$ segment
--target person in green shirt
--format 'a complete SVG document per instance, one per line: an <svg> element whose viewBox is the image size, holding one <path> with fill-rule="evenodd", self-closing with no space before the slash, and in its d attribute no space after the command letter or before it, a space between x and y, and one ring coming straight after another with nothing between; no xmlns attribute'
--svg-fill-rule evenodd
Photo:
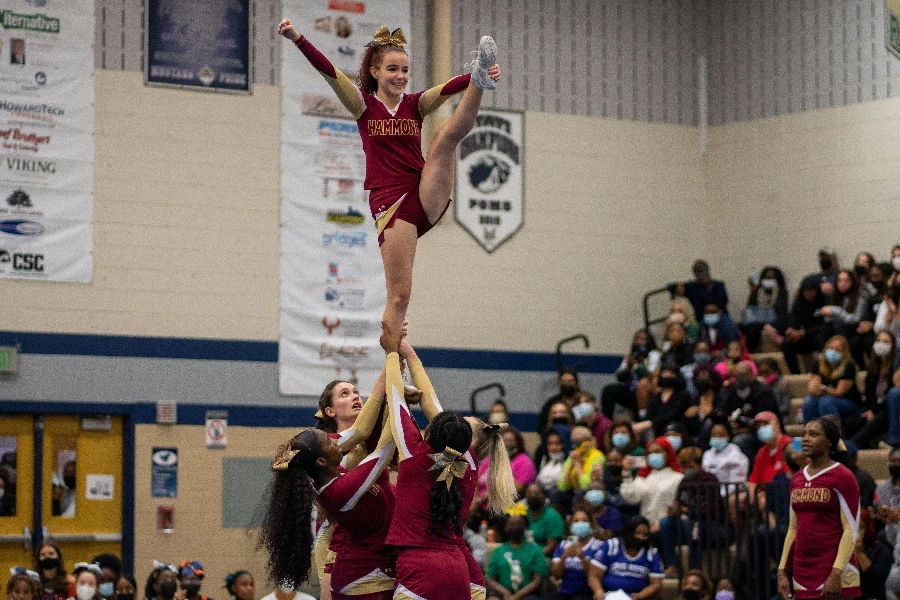
<svg viewBox="0 0 900 600"><path fill-rule="evenodd" d="M538 544L524 540L527 523L526 517L511 513L507 518L504 530L506 535L507 542L499 546L492 552L486 574L487 600L539 600L543 579L548 573L547 560Z"/></svg>
<svg viewBox="0 0 900 600"><path fill-rule="evenodd" d="M546 503L546 499L543 489L537 483L532 483L525 490L525 502L527 509L528 530L532 533L534 543L542 547L545 555L551 558L556 547L565 535L565 521L558 511Z"/></svg>

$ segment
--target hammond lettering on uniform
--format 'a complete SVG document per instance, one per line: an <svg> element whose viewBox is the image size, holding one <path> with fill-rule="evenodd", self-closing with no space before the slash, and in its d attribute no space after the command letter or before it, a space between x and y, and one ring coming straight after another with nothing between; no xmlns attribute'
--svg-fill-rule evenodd
<svg viewBox="0 0 900 600"><path fill-rule="evenodd" d="M413 119L373 119L368 121L368 136L397 135L420 136L419 123Z"/></svg>
<svg viewBox="0 0 900 600"><path fill-rule="evenodd" d="M830 501L831 497L831 490L826 488L799 488L801 489L796 489L791 492L791 503L802 503L806 502L815 503L826 503Z"/></svg>

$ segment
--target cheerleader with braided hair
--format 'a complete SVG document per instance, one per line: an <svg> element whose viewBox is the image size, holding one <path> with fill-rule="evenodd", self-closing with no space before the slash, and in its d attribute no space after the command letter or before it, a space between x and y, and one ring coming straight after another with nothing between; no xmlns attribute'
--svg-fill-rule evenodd
<svg viewBox="0 0 900 600"><path fill-rule="evenodd" d="M418 238L431 229L443 215L449 204L453 186L456 147L474 126L484 90L492 90L500 77L500 67L495 64L497 47L492 38L485 36L481 39L477 56L471 73L455 77L446 83L421 92L406 95L405 90L409 80L409 61L404 46L407 42L401 29L390 32L384 25L376 32L365 53L356 84L340 71L302 35L295 30L289 18L279 24L279 34L293 42L317 71L324 77L342 103L357 121L366 157L366 176L364 186L368 192L371 213L376 222L386 279L387 303L382 320L395 332L399 332L410 301L414 257ZM429 145L426 159L422 154L421 129L424 117L435 111L451 96L461 92L465 92L452 116L438 129Z"/></svg>

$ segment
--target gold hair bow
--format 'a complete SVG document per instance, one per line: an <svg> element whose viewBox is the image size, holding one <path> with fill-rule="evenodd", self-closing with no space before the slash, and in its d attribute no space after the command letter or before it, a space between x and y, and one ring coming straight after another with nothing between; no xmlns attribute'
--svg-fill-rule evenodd
<svg viewBox="0 0 900 600"><path fill-rule="evenodd" d="M847 447L843 439L839 439L839 441L835 449L839 452L845 452L847 451Z"/></svg>
<svg viewBox="0 0 900 600"><path fill-rule="evenodd" d="M508 423L499 423L495 424L491 424L485 425L484 430L487 433L492 433L508 427Z"/></svg>
<svg viewBox="0 0 900 600"><path fill-rule="evenodd" d="M321 420L325 420L325 415L321 409L320 409L315 413L314 418Z"/></svg>
<svg viewBox="0 0 900 600"><path fill-rule="evenodd" d="M383 25L374 32L373 40L366 45L366 47L373 47L385 45L393 45L401 48L407 44L407 40L401 28L397 28L391 33L386 26Z"/></svg>
<svg viewBox="0 0 900 600"><path fill-rule="evenodd" d="M518 516L527 517L527 507L523 502L519 502L514 504L509 508L507 509L506 514L510 516Z"/></svg>
<svg viewBox="0 0 900 600"><path fill-rule="evenodd" d="M445 447L444 452L429 454L429 457L435 462L428 471L442 469L442 471L437 480L445 482L449 491L454 478L461 479L465 476L468 468L468 464L461 453L449 447Z"/></svg>
<svg viewBox="0 0 900 600"><path fill-rule="evenodd" d="M298 450L291 450L288 445L274 460L270 468L273 471L282 471L287 470L291 461L300 451Z"/></svg>

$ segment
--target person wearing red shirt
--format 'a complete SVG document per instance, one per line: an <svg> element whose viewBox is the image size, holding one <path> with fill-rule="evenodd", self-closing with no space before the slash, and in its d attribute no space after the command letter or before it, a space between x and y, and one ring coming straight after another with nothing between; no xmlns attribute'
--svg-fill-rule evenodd
<svg viewBox="0 0 900 600"><path fill-rule="evenodd" d="M758 451L755 457L752 471L748 479L748 486L753 497L757 485L768 483L779 473L787 473L789 469L784 460L783 453L784 447L792 441L790 437L782 433L777 415L769 411L765 411L756 415L754 421L757 427L757 437L764 444Z"/></svg>
<svg viewBox="0 0 900 600"><path fill-rule="evenodd" d="M472 72L426 91L407 95L405 91L409 78L409 59L403 47L407 42L401 29L390 32L383 26L377 30L364 55L356 84L341 72L302 35L295 30L290 19L283 19L278 28L279 34L293 42L332 88L341 102L357 121L366 159L365 189L369 191L370 210L376 221L386 278L387 302L382 320L394 331L399 332L410 301L414 257L418 238L432 228L443 215L449 205L454 179L456 147L474 126L484 90L493 90L500 77L500 67L495 64L496 44L489 36L482 37ZM450 96L464 91L463 97L451 116L433 135L425 160L421 146L421 128L424 117L439 108Z"/></svg>

